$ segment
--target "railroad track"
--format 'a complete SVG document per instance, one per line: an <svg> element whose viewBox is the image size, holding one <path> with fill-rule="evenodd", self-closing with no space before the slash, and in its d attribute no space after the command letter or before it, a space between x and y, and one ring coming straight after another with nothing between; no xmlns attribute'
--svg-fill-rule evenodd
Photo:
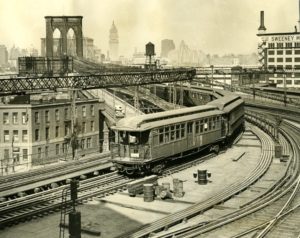
<svg viewBox="0 0 300 238"><path fill-rule="evenodd" d="M297 144L300 138L299 133L300 128L295 128L294 125L285 123L284 128L286 129L281 131L291 144L291 148L294 154L293 157L294 159L289 162L289 167L285 176L273 189L263 196L244 207L242 207L237 211L216 219L206 224L200 224L161 236L157 237L174 237L178 238L183 237L187 238L192 237L220 237L218 236L235 238L242 237L254 237L258 238L265 237L298 237L300 233L299 223L300 217L300 194L299 189L300 185L299 168L299 147ZM284 153L288 152L290 148L285 142L284 145Z"/></svg>
<svg viewBox="0 0 300 238"><path fill-rule="evenodd" d="M12 189L22 187L38 182L53 178L57 178L57 177L76 172L86 169L90 168L94 168L95 166L103 164L108 162L108 158L110 157L110 153L103 153L94 157L82 160L73 161L66 163L51 166L39 169L33 170L29 172L20 173L6 176L0 177L0 194ZM24 192L20 190L19 192Z"/></svg>
<svg viewBox="0 0 300 238"><path fill-rule="evenodd" d="M32 217L39 216L43 216L53 212L60 209L62 204L62 191L70 186L69 185L65 185L57 188L41 192L1 203L0 206L0 228L4 228L18 223L22 221L30 220ZM127 186L125 185L131 180L128 178L120 175L115 172L111 172L111 173L104 175L81 181L78 189L78 202L81 202L92 197L103 196L106 194L115 193L119 189L123 189Z"/></svg>
<svg viewBox="0 0 300 238"><path fill-rule="evenodd" d="M222 202L227 200L236 194L246 189L255 182L266 172L270 165L272 161L272 148L273 144L269 136L268 136L260 130L253 127L252 129L257 136L261 139L262 145L262 154L259 162L257 166L244 180L235 182L231 185L217 194L207 200L203 202L197 203L183 210L170 215L149 224L147 224L136 230L123 234L118 237L126 237L130 238L141 237L155 236L156 233L167 229L175 225L180 223L185 222L189 219L196 216L218 204L222 203ZM170 237L173 237L173 233Z"/></svg>

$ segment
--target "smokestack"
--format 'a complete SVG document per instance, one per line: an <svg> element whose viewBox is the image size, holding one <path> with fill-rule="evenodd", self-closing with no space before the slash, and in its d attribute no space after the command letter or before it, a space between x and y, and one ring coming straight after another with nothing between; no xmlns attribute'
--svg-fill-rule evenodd
<svg viewBox="0 0 300 238"><path fill-rule="evenodd" d="M299 7L298 5L299 9L299 17L298 24L298 28L300 31L300 0L299 1Z"/></svg>
<svg viewBox="0 0 300 238"><path fill-rule="evenodd" d="M266 27L264 25L264 11L260 11L260 25L258 29L260 31L266 31ZM300 0L299 0L299 4L300 2Z"/></svg>

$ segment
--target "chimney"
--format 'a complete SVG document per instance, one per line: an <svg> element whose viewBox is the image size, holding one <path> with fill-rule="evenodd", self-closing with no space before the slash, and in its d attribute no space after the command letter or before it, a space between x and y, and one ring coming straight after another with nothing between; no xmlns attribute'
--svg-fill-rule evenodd
<svg viewBox="0 0 300 238"><path fill-rule="evenodd" d="M298 5L299 9L299 16L298 25L298 29L300 32L300 0L299 1L299 7Z"/></svg>
<svg viewBox="0 0 300 238"><path fill-rule="evenodd" d="M264 25L264 11L260 11L260 25L258 29L260 31L266 31L266 27Z"/></svg>

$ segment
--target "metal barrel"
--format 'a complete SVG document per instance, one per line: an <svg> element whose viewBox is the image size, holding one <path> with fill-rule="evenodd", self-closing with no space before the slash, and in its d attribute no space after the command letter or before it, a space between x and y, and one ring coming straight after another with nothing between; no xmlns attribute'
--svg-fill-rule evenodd
<svg viewBox="0 0 300 238"><path fill-rule="evenodd" d="M178 179L173 179L173 192L175 197L183 197L184 194L183 189L183 181L182 181Z"/></svg>
<svg viewBox="0 0 300 238"><path fill-rule="evenodd" d="M144 198L144 202L152 202L154 199L154 191L153 184L144 184L143 187Z"/></svg>
<svg viewBox="0 0 300 238"><path fill-rule="evenodd" d="M163 184L162 182L162 187L166 190L168 191L166 192L170 192L170 183L168 182L164 182Z"/></svg>
<svg viewBox="0 0 300 238"><path fill-rule="evenodd" d="M198 184L204 185L207 184L207 170L198 170Z"/></svg>

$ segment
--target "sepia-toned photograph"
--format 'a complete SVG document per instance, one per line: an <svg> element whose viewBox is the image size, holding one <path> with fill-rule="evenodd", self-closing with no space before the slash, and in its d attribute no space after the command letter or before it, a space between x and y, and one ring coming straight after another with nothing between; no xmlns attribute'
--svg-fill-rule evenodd
<svg viewBox="0 0 300 238"><path fill-rule="evenodd" d="M300 238L300 0L62 0L0 0L0 238L248 238Z"/></svg>

